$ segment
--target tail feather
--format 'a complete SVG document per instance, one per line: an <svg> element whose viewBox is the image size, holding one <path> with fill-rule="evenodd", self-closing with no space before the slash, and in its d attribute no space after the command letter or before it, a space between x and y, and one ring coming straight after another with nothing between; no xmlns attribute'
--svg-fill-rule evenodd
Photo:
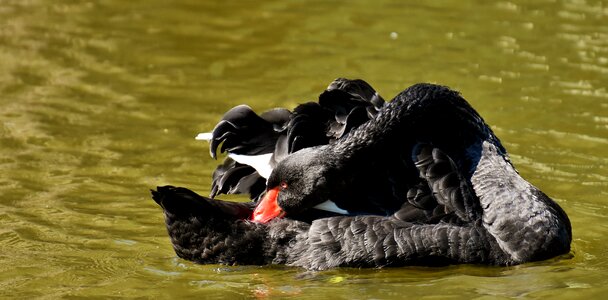
<svg viewBox="0 0 608 300"><path fill-rule="evenodd" d="M186 188L170 186L162 186L152 191L152 197L164 210L167 229L174 249L177 255L182 258L200 263L245 264L265 264L270 263L269 258L274 257L273 251L265 248L266 232L259 224L250 222L246 220L252 213L254 203L241 203L215 200L203 197Z"/></svg>
<svg viewBox="0 0 608 300"><path fill-rule="evenodd" d="M221 217L231 219L247 219L252 214L255 204L251 202L242 203L216 200L201 196L186 188L170 186L160 186L155 190L151 190L153 200L163 208L165 212L174 215L181 216L204 215L210 217L217 218Z"/></svg>

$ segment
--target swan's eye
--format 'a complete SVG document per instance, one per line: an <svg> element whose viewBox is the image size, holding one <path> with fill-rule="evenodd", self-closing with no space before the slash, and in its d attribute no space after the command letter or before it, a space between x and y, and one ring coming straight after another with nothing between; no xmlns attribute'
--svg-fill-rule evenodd
<svg viewBox="0 0 608 300"><path fill-rule="evenodd" d="M283 182L280 183L280 188L282 189L286 189L288 188L288 184L287 183L283 181Z"/></svg>

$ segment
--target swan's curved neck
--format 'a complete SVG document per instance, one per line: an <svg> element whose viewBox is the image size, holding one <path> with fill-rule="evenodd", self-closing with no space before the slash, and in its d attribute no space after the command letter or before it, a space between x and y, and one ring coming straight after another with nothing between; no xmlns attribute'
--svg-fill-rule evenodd
<svg viewBox="0 0 608 300"><path fill-rule="evenodd" d="M339 140L336 144L334 153L344 153L348 156L357 157L368 152L380 153L376 149L390 150L394 147L401 147L401 151L406 150L418 142L434 144L450 155L449 149L455 149L457 153L464 150L465 145L488 138L492 132L475 110L456 92L445 87L427 84L417 84L405 90L384 106L377 116L349 133L348 138Z"/></svg>
<svg viewBox="0 0 608 300"><path fill-rule="evenodd" d="M367 155L369 153L377 153L378 148L385 150L386 142L391 139L396 139L398 135L393 133L398 132L407 118L400 116L408 110L402 108L403 104L398 98L387 104L379 114L374 118L363 124L349 133L347 138L341 139L334 145L330 147L331 151L338 156L345 160L349 160L358 157Z"/></svg>

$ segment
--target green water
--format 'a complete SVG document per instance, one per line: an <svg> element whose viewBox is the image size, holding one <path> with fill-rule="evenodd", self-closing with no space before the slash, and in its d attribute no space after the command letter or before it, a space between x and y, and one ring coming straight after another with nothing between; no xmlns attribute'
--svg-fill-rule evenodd
<svg viewBox="0 0 608 300"><path fill-rule="evenodd" d="M400 1L194 1L135 1L1 0L0 5L0 298L158 297L237 298L382 299L457 298L598 298L608 293L608 205L608 4L601 1L440 1L428 4ZM556 200L569 213L573 226L573 257L506 268L471 266L372 270L340 269L314 273L295 268L275 267L198 265L176 258L166 233L160 208L149 198L149 188L165 184L182 185L208 195L211 173L217 162L209 158L207 145L192 139L199 131L210 130L228 108L246 102L257 111L314 100L330 81L339 76L367 79L387 100L412 83L427 81L448 85L461 91L492 127L505 144L522 175Z"/></svg>

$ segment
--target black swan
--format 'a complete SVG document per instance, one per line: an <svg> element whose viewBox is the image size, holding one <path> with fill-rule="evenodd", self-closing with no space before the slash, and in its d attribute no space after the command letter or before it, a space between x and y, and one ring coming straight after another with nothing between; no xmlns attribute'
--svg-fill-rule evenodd
<svg viewBox="0 0 608 300"><path fill-rule="evenodd" d="M234 153L241 162L229 159L214 172L212 197L221 192L248 192L256 202L238 203L205 198L185 188L165 186L152 191L153 198L163 209L170 238L178 257L201 263L244 264L284 264L318 270L336 267L372 267L466 263L497 265L511 265L550 258L570 251L571 227L567 215L556 203L517 173L499 140L474 109L456 92L446 87L429 84L417 84L407 89L387 103L365 82L337 79L320 98L319 105L308 104L307 108L317 113L278 111L258 117L247 107L236 108L242 112L234 115L227 114L210 137L213 157L221 141L223 150ZM270 165L270 171L245 165L244 156L260 158ZM331 203L328 210L322 203Z"/></svg>

